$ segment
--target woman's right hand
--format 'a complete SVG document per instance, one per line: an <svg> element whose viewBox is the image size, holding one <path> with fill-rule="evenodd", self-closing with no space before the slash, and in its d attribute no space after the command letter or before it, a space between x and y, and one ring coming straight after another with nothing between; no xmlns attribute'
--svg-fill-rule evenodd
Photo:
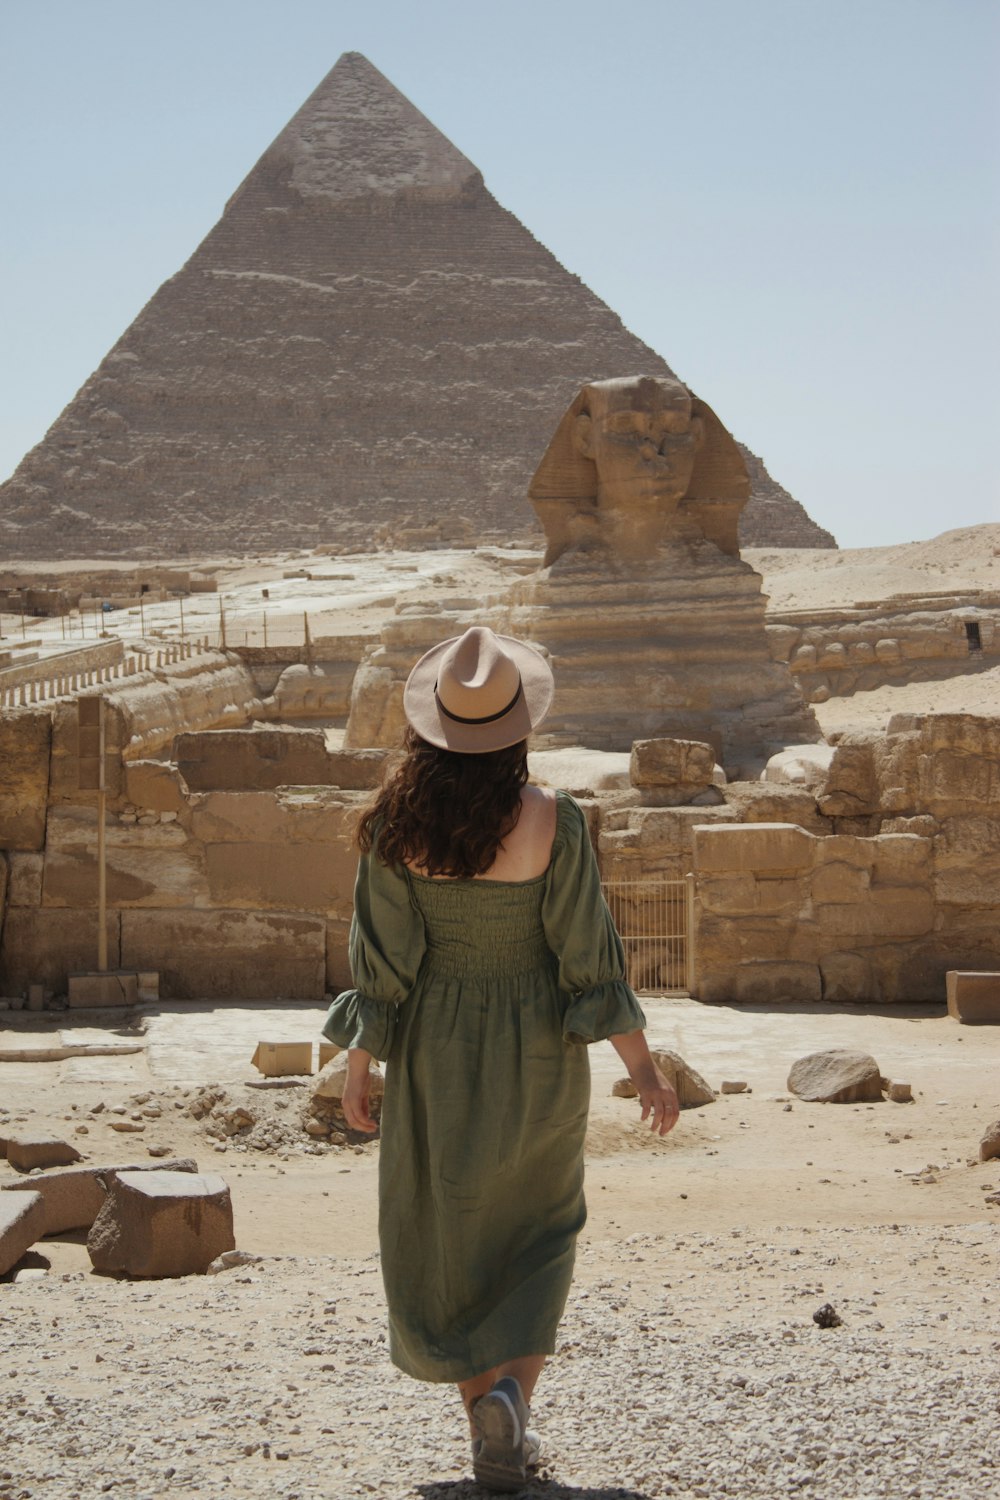
<svg viewBox="0 0 1000 1500"><path fill-rule="evenodd" d="M369 1112L371 1054L361 1048L349 1048L348 1053L348 1070L341 1101L345 1122L350 1129L370 1134L374 1133L377 1127Z"/></svg>
<svg viewBox="0 0 1000 1500"><path fill-rule="evenodd" d="M644 1069L641 1077L633 1076L632 1080L638 1090L641 1109L641 1118L644 1123L651 1116L650 1129L664 1137L677 1123L679 1116L679 1101L675 1090L665 1078L658 1068L653 1063L652 1070L655 1076L651 1079L646 1077Z"/></svg>

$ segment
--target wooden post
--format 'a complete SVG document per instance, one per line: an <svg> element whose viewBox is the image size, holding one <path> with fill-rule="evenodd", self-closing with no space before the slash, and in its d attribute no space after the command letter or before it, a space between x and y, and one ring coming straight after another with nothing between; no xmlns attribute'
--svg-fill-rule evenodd
<svg viewBox="0 0 1000 1500"><path fill-rule="evenodd" d="M178 599L180 615L180 631L181 639L185 640L185 627L183 605L183 598L179 596Z"/></svg>
<svg viewBox="0 0 1000 1500"><path fill-rule="evenodd" d="M313 666L312 645L308 622L308 615L305 611L303 615L304 625L304 647L307 665L311 671Z"/></svg>
<svg viewBox="0 0 1000 1500"><path fill-rule="evenodd" d="M267 613L265 609L262 613L263 619L263 643L266 650L268 644L267 627Z"/></svg>
<svg viewBox="0 0 1000 1500"><path fill-rule="evenodd" d="M220 634L220 650L226 650L226 636L224 606L222 597L220 595L219 602Z"/></svg>
<svg viewBox="0 0 1000 1500"><path fill-rule="evenodd" d="M142 594L140 594L139 599L140 623L143 636L146 634L143 599Z"/></svg>

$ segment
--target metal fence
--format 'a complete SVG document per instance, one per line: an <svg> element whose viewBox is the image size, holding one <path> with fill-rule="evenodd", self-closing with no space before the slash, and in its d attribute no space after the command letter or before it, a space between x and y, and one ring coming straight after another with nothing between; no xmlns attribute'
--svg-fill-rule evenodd
<svg viewBox="0 0 1000 1500"><path fill-rule="evenodd" d="M694 966L693 939L693 876L680 880L617 880L604 882L602 888L625 951L627 976L633 989L662 994L688 993L692 987Z"/></svg>

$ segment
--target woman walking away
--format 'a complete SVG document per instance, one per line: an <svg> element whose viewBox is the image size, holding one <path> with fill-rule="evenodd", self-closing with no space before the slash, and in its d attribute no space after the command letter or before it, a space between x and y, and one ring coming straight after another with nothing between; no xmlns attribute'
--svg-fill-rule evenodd
<svg viewBox="0 0 1000 1500"><path fill-rule="evenodd" d="M337 997L323 1034L350 1051L342 1108L350 1128L373 1132L367 1089L371 1057L387 1060L379 1176L379 1232L393 1363L419 1380L457 1383L471 1425L475 1479L495 1491L519 1489L538 1454L538 1440L528 1428L528 1401L554 1341L571 1282L576 1239L584 1223L583 1154L590 1088L586 1043L609 1037L638 1089L643 1118L663 1136L677 1120L677 1096L654 1065L643 1035L644 1017L624 977L622 947L605 904L583 814L571 797L528 785L527 737L547 713L553 694L552 672L538 651L478 626L428 652L411 672L403 694L407 728L402 759L362 818L350 953L355 988Z"/></svg>

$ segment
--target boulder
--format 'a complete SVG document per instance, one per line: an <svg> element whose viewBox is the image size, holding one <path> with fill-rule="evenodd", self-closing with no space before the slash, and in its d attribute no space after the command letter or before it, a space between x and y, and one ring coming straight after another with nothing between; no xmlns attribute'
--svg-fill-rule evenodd
<svg viewBox="0 0 1000 1500"><path fill-rule="evenodd" d="M107 1198L88 1235L87 1248L95 1270L140 1277L175 1277L206 1272L213 1260L235 1247L230 1189L219 1174L187 1174L156 1169L152 1171L117 1173L110 1183Z"/></svg>
<svg viewBox="0 0 1000 1500"><path fill-rule="evenodd" d="M825 782L834 756L834 747L827 745L807 744L787 747L768 760L760 779L765 782L791 785L808 788L816 787Z"/></svg>
<svg viewBox="0 0 1000 1500"><path fill-rule="evenodd" d="M676 1091L681 1109L697 1107L714 1101L717 1095L708 1082L678 1054L669 1050L651 1050L653 1060Z"/></svg>
<svg viewBox="0 0 1000 1500"><path fill-rule="evenodd" d="M1000 1119L996 1119L988 1128L981 1139L979 1149L979 1161L983 1162L1000 1157Z"/></svg>
<svg viewBox="0 0 1000 1500"><path fill-rule="evenodd" d="M79 1229L90 1229L104 1204L107 1193L107 1184L117 1173L155 1170L150 1163L133 1165L91 1166L55 1171L19 1182L2 1183L3 1192L36 1192L41 1195L46 1209L42 1235L51 1235ZM156 1163L156 1170L189 1173L197 1173L197 1163L192 1159L174 1159Z"/></svg>
<svg viewBox="0 0 1000 1500"><path fill-rule="evenodd" d="M638 1096L638 1089L631 1079L627 1076L618 1079L612 1086L611 1093L612 1097L626 1098L630 1099Z"/></svg>
<svg viewBox="0 0 1000 1500"><path fill-rule="evenodd" d="M45 1218L44 1202L38 1192L29 1192L16 1198L0 1199L0 1275L5 1274L43 1234Z"/></svg>
<svg viewBox="0 0 1000 1500"><path fill-rule="evenodd" d="M748 1086L746 1080L723 1080L720 1087L722 1094L740 1094L748 1091Z"/></svg>
<svg viewBox="0 0 1000 1500"><path fill-rule="evenodd" d="M833 1048L807 1055L794 1063L788 1076L787 1088L800 1098L812 1102L850 1103L882 1100L882 1076L877 1062L870 1055L851 1049Z"/></svg>
<svg viewBox="0 0 1000 1500"><path fill-rule="evenodd" d="M629 779L634 787L642 789L650 788L669 789L680 803L685 803L714 784L716 767L714 749L708 743L683 739L658 738L634 740L631 751Z"/></svg>
<svg viewBox="0 0 1000 1500"><path fill-rule="evenodd" d="M28 1171L40 1167L64 1166L81 1160L81 1153L73 1146L52 1133L37 1130L22 1132L7 1138L7 1160L17 1171Z"/></svg>

